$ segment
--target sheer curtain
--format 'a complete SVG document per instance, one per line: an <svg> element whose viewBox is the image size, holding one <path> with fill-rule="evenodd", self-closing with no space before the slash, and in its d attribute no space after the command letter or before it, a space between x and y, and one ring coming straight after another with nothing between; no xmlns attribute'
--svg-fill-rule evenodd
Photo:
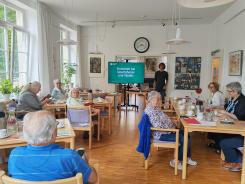
<svg viewBox="0 0 245 184"><path fill-rule="evenodd" d="M49 51L53 48L50 48L48 33L49 25L49 16L47 6L42 3L38 2L37 7L37 15L38 35L38 70L39 80L42 86L41 91L41 95L45 95L49 93L50 93L50 74L49 70L50 66L49 61Z"/></svg>

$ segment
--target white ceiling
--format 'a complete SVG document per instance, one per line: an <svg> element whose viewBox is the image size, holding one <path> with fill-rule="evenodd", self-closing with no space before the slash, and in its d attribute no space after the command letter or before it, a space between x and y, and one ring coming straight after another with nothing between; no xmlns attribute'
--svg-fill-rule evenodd
<svg viewBox="0 0 245 184"><path fill-rule="evenodd" d="M88 25L92 22L96 20L96 13L99 21L110 21L108 22L116 21L116 24L137 24L140 22L134 21L118 21L121 20L144 20L139 24L159 24L165 21L161 21L161 19L172 19L172 12L175 0L39 0L49 6L55 12L60 15L79 25ZM184 18L184 24L196 24L209 23L213 21L213 20L230 6L230 4L226 5L212 8L200 9L192 9L181 7L181 17Z"/></svg>

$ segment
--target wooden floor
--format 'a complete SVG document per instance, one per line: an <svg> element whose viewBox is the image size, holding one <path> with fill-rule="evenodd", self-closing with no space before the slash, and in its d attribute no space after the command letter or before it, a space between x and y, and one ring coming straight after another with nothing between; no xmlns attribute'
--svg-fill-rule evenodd
<svg viewBox="0 0 245 184"><path fill-rule="evenodd" d="M191 135L192 143L192 158L198 161L198 166L195 168L188 168L188 175L187 180L181 180L181 172L179 171L178 176L175 176L173 170L169 165L169 161L173 158L173 151L168 149L163 149L158 151L154 150L151 156L149 170L145 170L143 167L143 156L136 151L136 147L138 143L138 131L137 127L143 109L139 109L139 112L129 111L127 117L124 111L121 112L121 116L120 120L117 112L113 117L113 131L111 136L108 136L108 131L103 131L100 143L95 138L93 141L93 149L88 151L88 140L83 140L81 134L77 134L76 143L76 147L84 147L87 149L87 153L92 163L99 163L99 168L100 180L102 184L182 184L240 184L240 172L236 173L225 170L221 167L220 155L216 154L212 149L208 148L205 144L204 134L194 133Z"/></svg>

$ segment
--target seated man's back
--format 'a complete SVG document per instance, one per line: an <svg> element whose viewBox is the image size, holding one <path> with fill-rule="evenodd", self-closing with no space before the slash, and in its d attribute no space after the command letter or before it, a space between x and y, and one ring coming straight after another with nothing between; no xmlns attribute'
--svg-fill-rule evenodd
<svg viewBox="0 0 245 184"><path fill-rule="evenodd" d="M65 149L55 144L51 144L46 146L33 146L29 145L25 147L19 147L14 149L11 153L9 158L8 171L10 176L14 178L31 181L50 181L54 180L67 178L75 176L78 172L83 174L83 183L87 183L92 170L85 161L81 159L81 158L75 150Z"/></svg>

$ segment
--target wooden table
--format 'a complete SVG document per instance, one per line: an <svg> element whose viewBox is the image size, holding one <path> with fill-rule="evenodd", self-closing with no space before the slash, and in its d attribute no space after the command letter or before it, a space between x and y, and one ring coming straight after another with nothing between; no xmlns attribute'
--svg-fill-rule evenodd
<svg viewBox="0 0 245 184"><path fill-rule="evenodd" d="M51 111L55 114L53 115L57 115L58 117L59 113L60 112L62 112L63 115L64 113L66 117L67 107L66 103L55 103L53 104L45 104L43 108L45 110ZM63 110L65 111L57 111L59 108L59 110Z"/></svg>
<svg viewBox="0 0 245 184"><path fill-rule="evenodd" d="M182 175L182 179L186 179L187 177L187 157L188 137L188 133L191 132L209 132L218 133L235 134L240 135L244 137L244 143L245 141L245 121L237 121L233 124L230 125L222 124L219 122L217 122L216 126L208 126L188 124L183 118L180 118L181 115L176 102L174 104L173 102L173 107L176 112L176 113L184 128L184 139L183 158L183 164ZM242 169L241 176L241 184L245 184L245 169ZM245 168L245 154L243 154L243 159L242 168ZM245 153L245 147L243 147L243 153Z"/></svg>
<svg viewBox="0 0 245 184"><path fill-rule="evenodd" d="M126 91L126 112L129 104L128 103L129 99L128 98L129 95L133 95L134 93L135 97L135 107L136 105L136 95L140 95L144 96L144 108L146 106L147 102L147 98L148 92L144 91Z"/></svg>
<svg viewBox="0 0 245 184"><path fill-rule="evenodd" d="M63 128L58 128L57 135L55 142L65 142L66 144L69 143L70 145L70 149L74 149L75 147L75 134L72 127L71 126L68 119L60 119L57 121L63 121L65 125L65 127ZM23 138L21 138L16 134L4 139L0 139L0 149L11 148L15 147L24 146L27 144Z"/></svg>

